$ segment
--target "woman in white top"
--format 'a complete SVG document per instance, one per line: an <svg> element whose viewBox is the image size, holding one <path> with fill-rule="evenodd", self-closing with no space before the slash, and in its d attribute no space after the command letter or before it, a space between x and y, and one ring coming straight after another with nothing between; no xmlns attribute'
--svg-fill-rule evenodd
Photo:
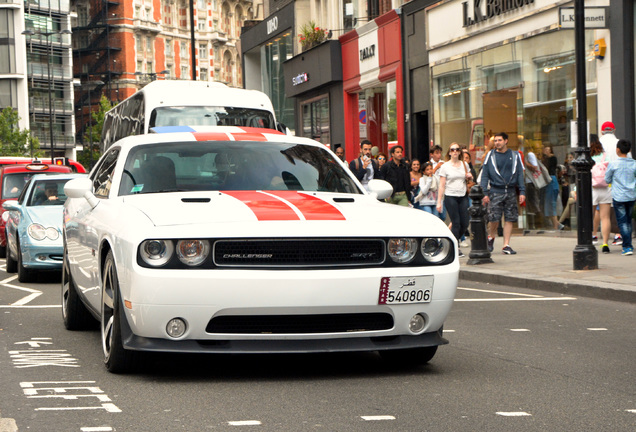
<svg viewBox="0 0 636 432"><path fill-rule="evenodd" d="M469 224L468 201L466 182L473 177L467 164L461 160L461 150L460 145L454 142L449 147L448 161L439 169L440 181L438 193L437 210L441 212L442 207L446 209L452 224L451 231L458 241L463 233L467 230ZM460 258L464 256L460 249L459 254Z"/></svg>

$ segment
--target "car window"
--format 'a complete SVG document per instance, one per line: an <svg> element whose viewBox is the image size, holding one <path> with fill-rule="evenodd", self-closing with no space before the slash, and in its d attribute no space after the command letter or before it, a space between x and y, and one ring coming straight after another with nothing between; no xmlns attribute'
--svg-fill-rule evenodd
<svg viewBox="0 0 636 432"><path fill-rule="evenodd" d="M322 191L348 193L361 193L350 175L328 151L314 146L292 143L216 141L212 142L192 142L166 143L139 146L131 150L126 161L118 195L172 191L225 190L287 190Z"/></svg>
<svg viewBox="0 0 636 432"><path fill-rule="evenodd" d="M69 179L56 179L52 178L50 179L36 181L31 189L31 192L28 199L27 206L39 206L43 205L48 206L59 205L63 205L67 198L64 192L64 186Z"/></svg>
<svg viewBox="0 0 636 432"><path fill-rule="evenodd" d="M23 172L21 173L4 174L2 181L2 199L15 199L19 197L23 190L26 184L33 175L38 174L37 172Z"/></svg>
<svg viewBox="0 0 636 432"><path fill-rule="evenodd" d="M100 163L100 165L93 175L92 182L95 196L102 198L107 198L111 187L113 178L112 178L119 153L119 148L112 149L105 154Z"/></svg>

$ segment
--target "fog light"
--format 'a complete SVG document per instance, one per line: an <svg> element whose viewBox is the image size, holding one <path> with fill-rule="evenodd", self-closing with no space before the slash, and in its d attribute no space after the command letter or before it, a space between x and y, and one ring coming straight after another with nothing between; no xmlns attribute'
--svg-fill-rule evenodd
<svg viewBox="0 0 636 432"><path fill-rule="evenodd" d="M168 335L174 338L178 338L184 335L186 331L187 326L184 320L180 318L174 318L168 322L166 329Z"/></svg>
<svg viewBox="0 0 636 432"><path fill-rule="evenodd" d="M411 319L409 325L409 330L414 334L422 332L425 328L426 322L423 316L419 314L415 314Z"/></svg>
<svg viewBox="0 0 636 432"><path fill-rule="evenodd" d="M47 258L46 255L38 255L37 258L37 260L42 261L46 261Z"/></svg>

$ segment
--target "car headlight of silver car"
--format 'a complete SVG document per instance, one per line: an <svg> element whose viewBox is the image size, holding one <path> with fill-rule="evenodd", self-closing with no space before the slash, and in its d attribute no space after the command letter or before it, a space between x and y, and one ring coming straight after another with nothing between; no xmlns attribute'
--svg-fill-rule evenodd
<svg viewBox="0 0 636 432"><path fill-rule="evenodd" d="M183 263L189 266L198 266L206 260L210 252L210 242L207 240L202 240L191 239L187 240L178 240L176 249L179 260Z"/></svg>
<svg viewBox="0 0 636 432"><path fill-rule="evenodd" d="M174 245L172 240L151 239L142 242L140 249L140 254L143 261L150 266L155 267L159 267L164 265L170 261L174 253Z"/></svg>
<svg viewBox="0 0 636 432"><path fill-rule="evenodd" d="M57 240L59 237L59 230L54 227L44 227L43 225L36 223L32 223L27 229L28 235L35 240L41 241L47 238L51 240Z"/></svg>
<svg viewBox="0 0 636 432"><path fill-rule="evenodd" d="M423 238L421 245L421 253L426 261L430 263L439 263L446 260L453 251L452 241L448 238Z"/></svg>

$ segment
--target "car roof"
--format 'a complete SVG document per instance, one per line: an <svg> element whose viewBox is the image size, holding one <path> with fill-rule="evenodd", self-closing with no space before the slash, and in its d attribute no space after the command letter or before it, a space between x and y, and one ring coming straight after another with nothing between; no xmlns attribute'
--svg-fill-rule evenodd
<svg viewBox="0 0 636 432"><path fill-rule="evenodd" d="M4 166L0 169L4 174L16 173L29 172L48 172L67 173L71 173L72 169L67 166L60 166L37 163L35 164L14 165Z"/></svg>
<svg viewBox="0 0 636 432"><path fill-rule="evenodd" d="M198 126L194 127L186 126L179 126L175 127L167 127L153 128L150 134L125 137L114 144L122 148L129 148L141 145L161 143L180 142L211 141L253 141L302 144L326 148L322 143L306 138L286 135L276 130L270 129L247 127L225 126Z"/></svg>

